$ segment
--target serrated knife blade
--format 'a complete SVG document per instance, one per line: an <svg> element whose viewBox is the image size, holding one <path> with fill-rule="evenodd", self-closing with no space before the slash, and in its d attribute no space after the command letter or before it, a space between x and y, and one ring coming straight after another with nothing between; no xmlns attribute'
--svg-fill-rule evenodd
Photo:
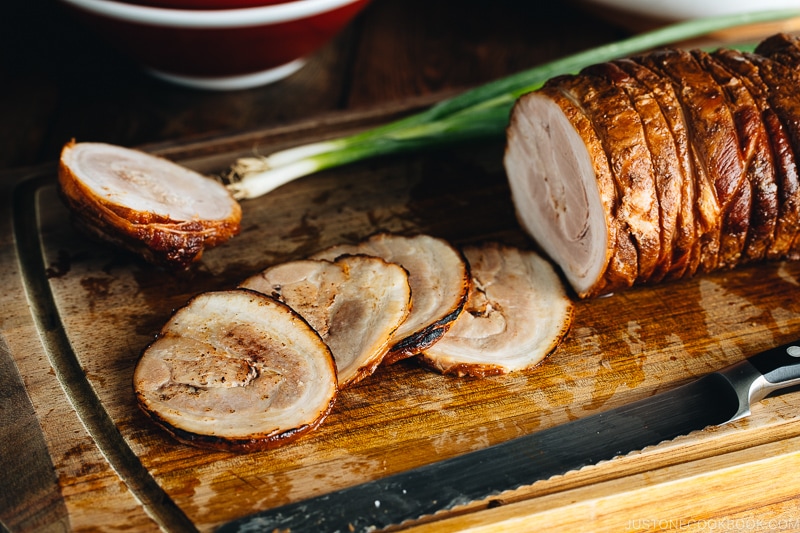
<svg viewBox="0 0 800 533"><path fill-rule="evenodd" d="M800 341L771 349L674 389L632 403L459 456L299 502L267 510L229 522L219 529L219 533L276 531L334 533L374 532L476 501L486 500L498 494L639 450L710 426L721 425L749 415L751 406L776 390L800 384Z"/></svg>

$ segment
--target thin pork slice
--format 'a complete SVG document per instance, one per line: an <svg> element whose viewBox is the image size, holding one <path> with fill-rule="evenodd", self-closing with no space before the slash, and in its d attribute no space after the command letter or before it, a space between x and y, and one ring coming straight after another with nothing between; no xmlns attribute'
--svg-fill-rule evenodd
<svg viewBox="0 0 800 533"><path fill-rule="evenodd" d="M201 258L204 249L219 245L240 232L241 208L223 185L216 181L166 159L143 152L104 143L70 142L62 150L59 168L59 189L62 197L79 225L94 235L142 255L149 261L172 267L184 268Z"/></svg>
<svg viewBox="0 0 800 533"><path fill-rule="evenodd" d="M793 203L789 201L800 180L800 172L797 165L788 131L771 102L771 92L762 78L758 68L744 53L735 50L721 49L713 53L714 58L736 75L750 92L759 108L768 138L774 171L774 186L766 189L764 194L773 194L775 211L768 214L776 220L773 232L770 236L766 252L767 259L777 259L787 256L793 242L789 239L791 226L795 225L796 215ZM766 202L765 206L772 205Z"/></svg>
<svg viewBox="0 0 800 533"><path fill-rule="evenodd" d="M722 215L734 198L744 178L744 162L740 153L735 125L721 88L710 74L704 70L690 52L682 50L664 50L633 58L671 80L684 110L689 137L696 159L695 173L698 187L697 204L702 231L699 235L701 246L700 270L707 273L717 268L720 261L720 243L724 231Z"/></svg>
<svg viewBox="0 0 800 533"><path fill-rule="evenodd" d="M673 268L673 258L676 254L675 245L678 220L681 213L681 190L683 176L674 139L668 123L657 98L644 84L614 61L598 65L586 70L593 74L605 77L625 91L641 121L646 143L641 149L647 152L652 165L659 216L660 234L660 244L656 265L646 282L660 282ZM679 252L676 259L683 260Z"/></svg>
<svg viewBox="0 0 800 533"><path fill-rule="evenodd" d="M672 259L670 268L664 279L675 279L692 274L697 270L700 259L700 247L696 246L695 199L697 195L695 173L692 163L692 151L682 107L672 83L644 66L630 59L619 59L615 64L641 83L655 98L663 115L673 139L676 160L674 164L679 168L680 191L675 236L672 243ZM666 153L653 154L655 158L668 155Z"/></svg>
<svg viewBox="0 0 800 533"><path fill-rule="evenodd" d="M453 326L438 343L427 349L419 356L423 363L443 373L461 376L488 376L523 370L535 366L556 349L569 330L573 315L573 305L558 274L549 262L536 253L494 243L465 247L463 251L471 266L472 286L467 306Z"/></svg>
<svg viewBox="0 0 800 533"><path fill-rule="evenodd" d="M397 330L392 341L392 346L384 358L386 365L415 355L438 341L461 312L467 299L469 287L469 268L461 253L445 240L426 235L405 236L388 233L378 233L365 240L353 245L348 244L336 245L315 254L310 258L332 260L344 254L364 254L378 257L401 266L408 272L412 303L410 314Z"/></svg>
<svg viewBox="0 0 800 533"><path fill-rule="evenodd" d="M411 304L411 291L406 271L400 266L376 257L361 255L343 255L333 262L324 260L297 260L273 266L245 280L240 286L270 295L284 302L307 320L330 348L336 362L340 389L355 383L372 373L381 362L389 349L394 333L408 316Z"/></svg>
<svg viewBox="0 0 800 533"><path fill-rule="evenodd" d="M290 442L318 426L332 409L337 393L336 369L330 350L308 323L286 305L261 293L244 289L202 293L180 308L163 327L155 341L146 347L135 369L133 383L138 402L143 411L179 441L203 448L242 452L266 449Z"/></svg>

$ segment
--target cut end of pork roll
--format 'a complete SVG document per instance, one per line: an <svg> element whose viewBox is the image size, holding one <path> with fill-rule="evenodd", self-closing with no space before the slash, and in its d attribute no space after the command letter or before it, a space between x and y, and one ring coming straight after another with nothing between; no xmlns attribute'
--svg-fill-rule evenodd
<svg viewBox="0 0 800 533"><path fill-rule="evenodd" d="M222 243L240 232L241 208L221 183L168 160L140 151L103 143L73 142L62 148L59 169L59 185L61 194L79 226L95 236L141 255L150 262L182 268L199 259L205 249Z"/></svg>
<svg viewBox="0 0 800 533"><path fill-rule="evenodd" d="M606 269L609 249L607 220L598 187L592 156L584 140L559 105L548 97L533 93L520 98L516 106L508 129L507 146L504 161L518 218L521 224L543 250L562 270L569 283L580 296L587 296L596 288Z"/></svg>
<svg viewBox="0 0 800 533"><path fill-rule="evenodd" d="M503 374L530 368L538 364L558 347L570 329L574 307L557 272L549 262L536 253L494 243L489 243L479 246L465 247L463 251L471 267L472 285L466 307L450 329L439 342L427 349L419 356L423 363L445 374L480 377Z"/></svg>
<svg viewBox="0 0 800 533"><path fill-rule="evenodd" d="M377 257L362 255L344 255L332 262L324 260L297 260L273 266L245 280L241 286L273 296L287 304L310 323L330 348L336 362L340 390L372 374L389 350L394 333L407 317L411 306L411 292L407 272L401 267Z"/></svg>
<svg viewBox="0 0 800 533"><path fill-rule="evenodd" d="M272 448L292 441L318 426L331 411L337 392L337 377L333 358L328 347L308 323L286 305L258 292L242 289L199 294L177 311L162 329L156 340L145 349L135 369L133 383L138 402L143 411L178 440L198 447L229 451L246 452Z"/></svg>

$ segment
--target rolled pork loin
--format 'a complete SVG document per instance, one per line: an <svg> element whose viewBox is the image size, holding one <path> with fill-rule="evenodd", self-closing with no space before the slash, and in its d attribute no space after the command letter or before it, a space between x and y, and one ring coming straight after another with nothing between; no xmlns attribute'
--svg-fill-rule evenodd
<svg viewBox="0 0 800 533"><path fill-rule="evenodd" d="M668 49L588 67L578 74L555 77L537 91L520 97L511 114L504 162L520 224L559 267L579 297L595 297L639 284L678 279L754 261L800 258L800 178L796 156L800 149L800 39L780 33L762 42L752 54L723 48L713 53Z"/></svg>

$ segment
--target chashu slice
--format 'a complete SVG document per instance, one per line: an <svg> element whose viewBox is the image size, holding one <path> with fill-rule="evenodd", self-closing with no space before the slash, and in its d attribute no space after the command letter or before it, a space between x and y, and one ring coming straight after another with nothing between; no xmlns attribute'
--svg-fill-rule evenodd
<svg viewBox="0 0 800 533"><path fill-rule="evenodd" d="M154 342L145 348L134 372L133 383L139 405L150 417L180 441L199 447L240 452L268 449L291 441L318 426L332 409L337 393L336 369L330 350L308 323L286 305L258 292L242 289L199 294L178 310L164 326Z"/></svg>
<svg viewBox="0 0 800 533"><path fill-rule="evenodd" d="M72 141L62 148L59 169L59 186L62 197L79 225L94 235L135 252L154 263L183 268L200 258L204 249L221 244L240 232L241 208L224 186L216 181L166 159L136 150L103 143L77 143Z"/></svg>
<svg viewBox="0 0 800 533"><path fill-rule="evenodd" d="M332 260L344 254L365 254L379 257L389 262L399 264L408 272L412 301L411 312L395 333L391 348L384 358L385 364L391 364L419 353L439 340L461 312L468 296L469 286L469 268L461 253L445 240L426 235L404 236L388 233L379 233L355 245L336 245L315 254L311 258Z"/></svg>
<svg viewBox="0 0 800 533"><path fill-rule="evenodd" d="M613 215L617 203L616 188L604 150L591 124L574 101L552 86L545 86L542 90L526 94L517 100L510 118L504 162L517 216L521 225L553 261L561 267L568 281L580 297L591 297L632 285L637 271L636 256L632 254L618 260L626 236Z"/></svg>
<svg viewBox="0 0 800 533"><path fill-rule="evenodd" d="M536 253L494 243L465 247L463 251L471 266L472 284L469 299L464 311L444 337L433 346L425 350L419 357L427 365L443 373L461 376L488 376L522 370L537 365L560 344L571 326L574 307L559 276L550 263Z"/></svg>
<svg viewBox="0 0 800 533"><path fill-rule="evenodd" d="M393 334L408 316L411 304L411 291L406 271L401 267L377 257L362 255L344 255L332 262L323 260L301 260L284 263L271 267L245 280L240 286L270 295L284 302L307 320L329 346L336 362L340 389L352 384L373 373L388 351Z"/></svg>

